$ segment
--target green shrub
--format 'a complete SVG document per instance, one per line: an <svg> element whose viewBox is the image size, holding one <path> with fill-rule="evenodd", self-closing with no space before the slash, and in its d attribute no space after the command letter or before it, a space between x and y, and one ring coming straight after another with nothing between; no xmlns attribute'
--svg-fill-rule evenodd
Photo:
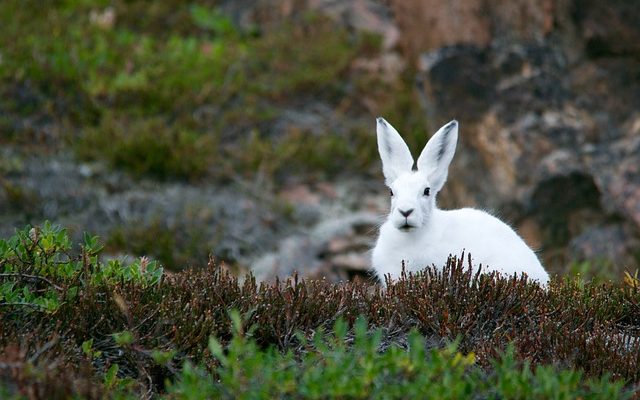
<svg viewBox="0 0 640 400"><path fill-rule="evenodd" d="M428 348L423 336L414 330L409 333L406 349L394 345L380 351L382 333L380 329L370 333L365 319L360 318L356 322L351 335L344 320L337 320L332 335L316 334L310 344L302 333L298 338L307 351L297 357L291 350L283 353L273 348L261 349L251 335L251 329L244 333L239 323L234 323L234 335L225 349L217 339L211 337L208 348L219 364L211 371L187 363L175 383L169 386L168 398L191 399L219 398L224 399L250 398L254 399L287 398L323 399L330 398L369 399L419 398L430 399L493 398L511 399L546 398L562 399L585 398L619 399L631 397L631 393L624 391L622 381L612 381L607 377L585 380L580 372L544 366L533 368L527 362L521 363L515 359L513 347L492 362L493 370L489 374L476 366L474 353L465 355L457 351L456 344L451 344L443 348ZM237 322L240 318L236 312L231 318Z"/></svg>
<svg viewBox="0 0 640 400"><path fill-rule="evenodd" d="M0 306L22 306L54 314L64 302L75 301L79 291L85 285L100 285L134 281L144 286L154 286L160 281L163 270L156 262L143 258L125 266L119 260L110 260L105 263L98 260L98 256L102 249L97 237L85 234L80 254L76 257L70 253L72 247L70 237L65 229L47 222L41 227L26 227L7 239L0 239Z"/></svg>

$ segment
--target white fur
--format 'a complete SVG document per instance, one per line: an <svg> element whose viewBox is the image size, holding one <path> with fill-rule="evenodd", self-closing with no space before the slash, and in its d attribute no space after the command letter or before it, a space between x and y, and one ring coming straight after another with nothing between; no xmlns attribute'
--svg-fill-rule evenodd
<svg viewBox="0 0 640 400"><path fill-rule="evenodd" d="M400 275L403 262L407 272L418 271L428 266L442 267L450 254L459 255L464 251L472 256L472 263L476 268L481 264L484 272L496 271L509 275L526 273L529 278L544 284L548 282L549 276L534 253L510 226L493 216L478 209L441 210L437 208L435 197L446 181L448 168L454 154L458 135L458 123L454 120L442 127L428 142L417 161L417 170L412 170L413 159L407 145L394 128L382 118L377 118L378 146L383 165L384 180L393 193L390 212L386 221L380 228L380 234L372 255L372 266L383 283L388 273L394 279ZM429 188L429 193L425 196L425 188Z"/></svg>

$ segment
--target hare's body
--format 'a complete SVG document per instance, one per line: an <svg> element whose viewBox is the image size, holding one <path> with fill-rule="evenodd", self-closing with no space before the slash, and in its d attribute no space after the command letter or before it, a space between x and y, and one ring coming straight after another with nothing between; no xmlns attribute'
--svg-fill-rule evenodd
<svg viewBox="0 0 640 400"><path fill-rule="evenodd" d="M395 129L382 118L378 118L378 147L382 160L385 182L392 192L391 209L387 220L381 227L379 237L372 256L372 265L379 278L384 282L385 274L395 278L399 276L404 264L406 271L417 271L429 266L441 267L445 264L449 254L459 255L463 252L471 255L474 268L482 265L485 272L496 271L509 275L525 273L532 279L546 284L549 277L534 253L510 226L489 214L479 210L468 208L446 211L437 208L435 198L446 181L448 168L454 154L458 135L458 124L455 120L441 128L429 141L416 162L417 168L413 168L414 161L407 146Z"/></svg>
<svg viewBox="0 0 640 400"><path fill-rule="evenodd" d="M383 224L380 230L380 235L372 256L372 264L380 280L384 282L384 276L389 275L394 279L399 276L404 262L406 272L417 272L428 266L440 267L444 265L449 255L461 255L462 251L471 255L473 265L477 267L481 264L484 272L495 271L510 275L526 272L529 277L543 283L548 281L548 275L533 252L525 243L508 225L489 214L476 209L465 208L457 210L434 210L429 222L424 228L413 232L404 232L396 229L390 221ZM490 235L486 234L488 230L492 231ZM496 252L500 247L502 251Z"/></svg>

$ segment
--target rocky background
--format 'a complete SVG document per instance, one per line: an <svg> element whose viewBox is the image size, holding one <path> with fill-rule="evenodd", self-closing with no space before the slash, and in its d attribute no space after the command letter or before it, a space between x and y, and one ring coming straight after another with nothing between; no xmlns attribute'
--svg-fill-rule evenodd
<svg viewBox="0 0 640 400"><path fill-rule="evenodd" d="M552 273L581 273L619 279L624 271L635 271L640 260L640 23L640 5L637 1L543 0L484 1L480 0L355 0L347 2L328 0L205 1L201 7L218 10L214 21L227 21L233 30L263 40L277 36L285 24L305 32L322 23L350 38L367 38L376 44L350 54L337 73L339 87L327 89L318 80L275 95L229 96L222 105L216 102L225 83L213 87L213 95L189 111L189 126L212 126L229 107L238 108L215 132L202 128L202 139L212 138L238 159L271 143L294 143L294 147L276 147L275 153L261 152L242 164L226 164L219 158L206 158L198 178L139 173L74 147L87 131L95 132L112 115L99 109L121 100L81 92L71 99L46 89L49 77L29 78L5 61L13 55L0 49L0 68L4 68L0 109L0 233L4 238L19 226L50 220L68 227L77 237L85 230L107 238L107 249L114 256L151 254L171 269L204 265L210 253L236 271L252 270L261 280L294 273L334 280L368 278L368 251L372 246L388 202L375 149L375 116L382 114L406 136L415 154L423 147L428 135L453 117L461 122L461 138L440 203L442 208L472 206L486 209L510 222L532 247L539 249L543 262ZM159 15L163 29L180 31L180 13L118 2L100 2L80 12L94 25L107 30L129 25L141 30L153 25L140 15ZM305 54L316 40L329 35L325 31L287 46L292 55ZM88 102L97 116L60 118ZM244 117L266 103L273 106L267 118ZM348 151L336 146L317 150L334 137L344 138ZM218 34L217 27L201 28L192 35ZM89 146L100 152L111 146L108 141ZM178 156L178 162L196 157L192 150ZM136 135L125 122L124 135ZM267 81L288 75L287 69ZM266 54L282 50L266 46ZM322 51L338 46L330 41ZM164 114L163 121L180 118Z"/></svg>

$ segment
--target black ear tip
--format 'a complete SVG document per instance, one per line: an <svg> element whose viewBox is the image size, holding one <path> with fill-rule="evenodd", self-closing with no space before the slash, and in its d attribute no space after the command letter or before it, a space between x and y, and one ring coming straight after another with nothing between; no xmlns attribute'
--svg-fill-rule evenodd
<svg viewBox="0 0 640 400"><path fill-rule="evenodd" d="M376 119L377 123L381 124L386 125L386 123L385 119L379 116Z"/></svg>
<svg viewBox="0 0 640 400"><path fill-rule="evenodd" d="M455 120L452 120L448 123L442 128L444 132L443 133L444 136L446 136L451 132L455 130L457 131L458 125L458 121L454 119Z"/></svg>

